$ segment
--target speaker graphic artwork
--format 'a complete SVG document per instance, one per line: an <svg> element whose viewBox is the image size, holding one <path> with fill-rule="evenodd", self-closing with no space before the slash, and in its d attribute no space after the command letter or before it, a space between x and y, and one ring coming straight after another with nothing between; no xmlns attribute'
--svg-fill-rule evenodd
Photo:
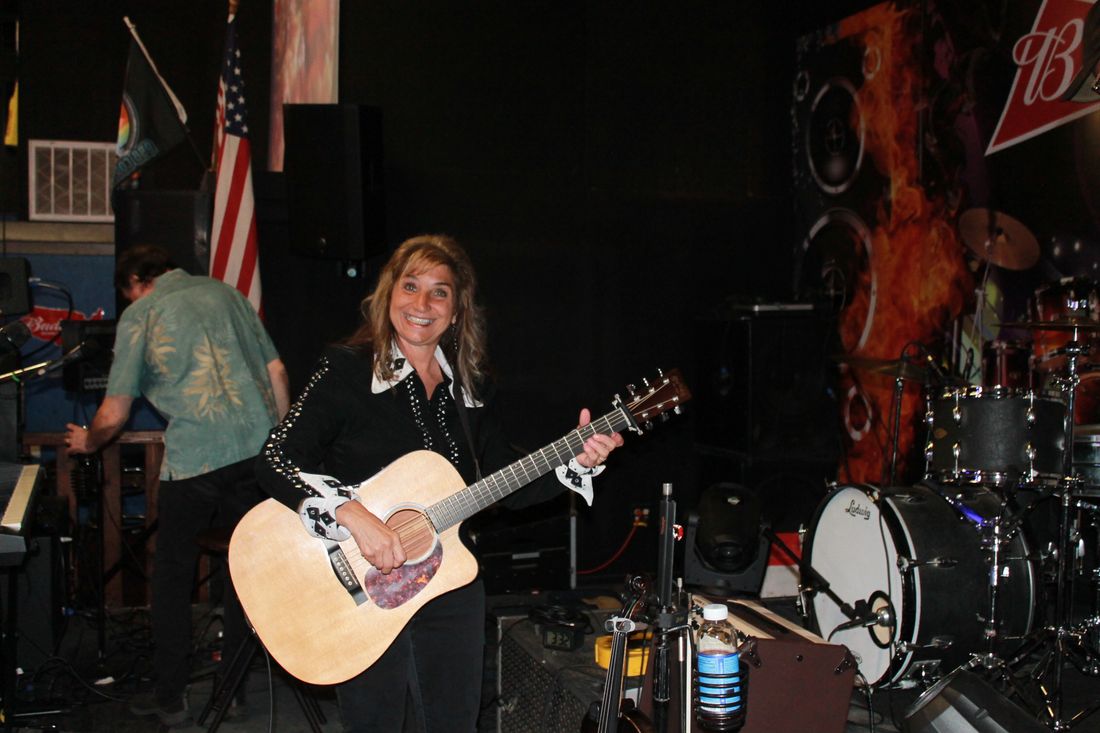
<svg viewBox="0 0 1100 733"><path fill-rule="evenodd" d="M839 348L831 354L840 374L837 392L846 448L842 479L879 482L888 463L893 471L893 443L897 443L897 478L914 468L914 433L921 387L910 369L903 390L897 432L893 428L894 377L907 344L932 345L942 341L946 323L959 313L970 289L949 203L922 185L920 120L923 114L922 33L920 2L882 3L798 40L792 95L792 153L795 185L796 263L793 285L799 300L811 302L834 318Z"/></svg>

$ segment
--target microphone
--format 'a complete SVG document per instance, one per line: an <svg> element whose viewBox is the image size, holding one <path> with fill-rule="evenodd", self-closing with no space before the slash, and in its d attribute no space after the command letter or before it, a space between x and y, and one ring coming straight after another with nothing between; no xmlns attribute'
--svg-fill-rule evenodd
<svg viewBox="0 0 1100 733"><path fill-rule="evenodd" d="M9 349L17 351L28 341L31 335L29 327L22 320L16 320L6 324L0 328L0 350Z"/></svg>
<svg viewBox="0 0 1100 733"><path fill-rule="evenodd" d="M83 341L60 357L37 370L36 375L41 376L52 372L68 364L81 360L94 358L104 351L98 342L91 340Z"/></svg>
<svg viewBox="0 0 1100 733"><path fill-rule="evenodd" d="M889 602L874 609L869 601L859 600L854 606L856 616L848 621L840 624L834 628L832 633L862 627L869 627L878 626L893 629L896 622L892 606ZM877 600L885 601L885 596L877 593Z"/></svg>

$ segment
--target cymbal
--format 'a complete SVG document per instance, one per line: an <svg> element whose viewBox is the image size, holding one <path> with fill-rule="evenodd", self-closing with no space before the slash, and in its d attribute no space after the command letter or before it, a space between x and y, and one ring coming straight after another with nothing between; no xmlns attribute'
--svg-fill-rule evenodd
<svg viewBox="0 0 1100 733"><path fill-rule="evenodd" d="M1026 270L1035 265L1040 256L1038 241L1025 225L1011 216L985 208L973 208L961 213L958 222L958 230L966 246L980 258L1000 267L1011 270Z"/></svg>
<svg viewBox="0 0 1100 733"><path fill-rule="evenodd" d="M847 364L852 367L893 377L922 382L927 381L929 374L927 369L902 360L891 360L848 354L837 354L830 357L835 361Z"/></svg>
<svg viewBox="0 0 1100 733"><path fill-rule="evenodd" d="M1045 321L1028 321L1006 322L997 324L1002 327L1020 328L1032 330L1051 331L1100 331L1100 322L1087 319L1076 319L1065 319Z"/></svg>

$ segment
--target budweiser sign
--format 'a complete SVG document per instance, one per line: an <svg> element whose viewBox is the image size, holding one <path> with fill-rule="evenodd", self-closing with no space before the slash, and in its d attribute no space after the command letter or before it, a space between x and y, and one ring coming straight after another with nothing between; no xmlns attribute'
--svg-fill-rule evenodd
<svg viewBox="0 0 1100 733"><path fill-rule="evenodd" d="M62 320L102 320L105 314L103 308L98 308L90 315L75 310L71 312L66 308L55 308L40 306L35 306L32 312L19 319L29 328L33 337L47 342L54 340L59 337Z"/></svg>
<svg viewBox="0 0 1100 733"><path fill-rule="evenodd" d="M1044 0L1030 32L1020 37L1013 46L1013 57L1017 70L1008 99L986 152L991 154L1088 114L1100 108L1100 96L1095 103L1086 104L1060 100L1082 63L1085 17L1092 4L1091 0Z"/></svg>

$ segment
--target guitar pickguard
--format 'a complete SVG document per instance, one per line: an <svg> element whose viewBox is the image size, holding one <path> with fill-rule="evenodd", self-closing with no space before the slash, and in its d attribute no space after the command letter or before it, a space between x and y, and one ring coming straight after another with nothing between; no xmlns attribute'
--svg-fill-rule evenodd
<svg viewBox="0 0 1100 733"><path fill-rule="evenodd" d="M443 542L437 542L434 550L428 557L417 563L404 565L391 571L388 575L382 573L372 566L366 574L363 585L372 602L380 608L389 609L397 608L410 600L420 593L434 577L441 564L443 556Z"/></svg>

